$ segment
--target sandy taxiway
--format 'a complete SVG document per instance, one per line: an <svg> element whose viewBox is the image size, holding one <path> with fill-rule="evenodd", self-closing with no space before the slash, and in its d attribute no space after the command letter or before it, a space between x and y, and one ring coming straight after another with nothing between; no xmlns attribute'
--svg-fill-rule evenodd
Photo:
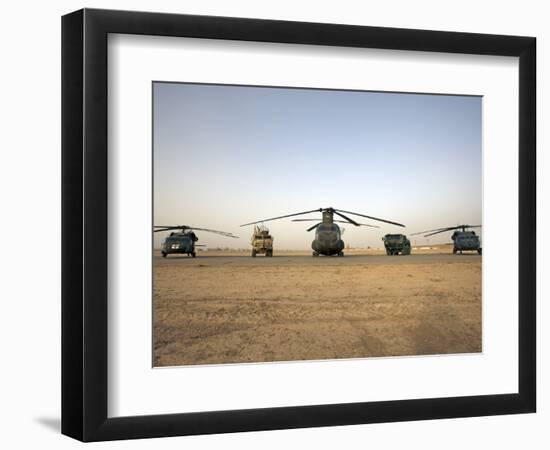
<svg viewBox="0 0 550 450"><path fill-rule="evenodd" d="M387 256L378 251L349 251L345 257L325 257L313 258L306 252L281 252L272 258L251 258L247 252L200 252L197 259L178 255L162 258L156 252L153 265L154 364L160 366L327 359L385 356L481 352L481 257L475 254L453 255L443 248L421 250L410 256Z"/></svg>

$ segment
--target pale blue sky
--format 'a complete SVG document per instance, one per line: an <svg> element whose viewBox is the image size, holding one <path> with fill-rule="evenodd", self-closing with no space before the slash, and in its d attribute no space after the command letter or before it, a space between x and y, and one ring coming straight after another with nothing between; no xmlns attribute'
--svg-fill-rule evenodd
<svg viewBox="0 0 550 450"><path fill-rule="evenodd" d="M390 232L412 232L464 223L481 223L482 205L481 97L233 86L163 83L156 82L153 87L154 105L154 224L184 224L230 231L242 237L238 241L200 232L200 243L212 246L248 247L251 227L239 228L240 224L269 217L330 206L396 221L407 225L405 229L379 223L380 229L344 225L344 240L354 246L381 246L381 235ZM314 234L305 232L307 225L283 220L267 223L280 249L308 249ZM450 242L449 234L431 238L431 242ZM155 243L159 244L164 233L157 233ZM417 244L427 242L421 238L417 238Z"/></svg>

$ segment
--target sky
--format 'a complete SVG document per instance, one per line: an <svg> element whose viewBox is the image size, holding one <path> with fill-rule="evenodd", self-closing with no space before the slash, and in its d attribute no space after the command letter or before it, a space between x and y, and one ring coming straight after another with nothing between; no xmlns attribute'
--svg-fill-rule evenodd
<svg viewBox="0 0 550 450"><path fill-rule="evenodd" d="M200 243L212 247L248 248L252 228L238 225L261 219L319 208L332 207L378 217L405 224L406 228L360 219L381 228L344 226L343 240L352 247L380 247L385 233L410 233L460 224L482 224L482 97L462 96L216 85L154 82L153 89L154 225L188 225L232 232L241 238L231 239L204 232L198 233ZM309 225L283 219L266 223L274 237L274 249L309 249L315 232L305 232ZM410 242L417 245L451 242L450 233L426 238L412 236ZM155 233L155 247L159 246L166 233ZM300 217L321 218L319 213Z"/></svg>

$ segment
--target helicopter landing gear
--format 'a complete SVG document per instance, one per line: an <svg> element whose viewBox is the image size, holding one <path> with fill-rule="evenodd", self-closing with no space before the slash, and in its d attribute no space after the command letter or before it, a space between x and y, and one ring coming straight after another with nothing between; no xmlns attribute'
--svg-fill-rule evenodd
<svg viewBox="0 0 550 450"><path fill-rule="evenodd" d="M319 257L319 253L314 251L313 253L312 251L312 256L315 257Z"/></svg>
<svg viewBox="0 0 550 450"><path fill-rule="evenodd" d="M337 256L339 257L343 257L344 256L344 252L340 251L341 252L338 252Z"/></svg>
<svg viewBox="0 0 550 450"><path fill-rule="evenodd" d="M161 252L163 258L166 258L167 257L167 253L163 252Z"/></svg>
<svg viewBox="0 0 550 450"><path fill-rule="evenodd" d="M479 255L482 255L482 248L478 248L477 251Z"/></svg>

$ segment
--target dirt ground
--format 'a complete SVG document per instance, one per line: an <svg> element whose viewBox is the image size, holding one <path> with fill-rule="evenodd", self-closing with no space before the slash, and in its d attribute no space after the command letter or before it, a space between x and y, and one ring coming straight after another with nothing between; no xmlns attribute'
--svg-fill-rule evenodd
<svg viewBox="0 0 550 450"><path fill-rule="evenodd" d="M291 252L271 258L249 258L246 253L203 252L195 259L184 256L171 256L165 259L154 256L154 366L161 366L326 359L481 352L481 257L477 255L459 255L439 254L430 248L409 256L392 256L348 252L345 258L300 256Z"/></svg>

